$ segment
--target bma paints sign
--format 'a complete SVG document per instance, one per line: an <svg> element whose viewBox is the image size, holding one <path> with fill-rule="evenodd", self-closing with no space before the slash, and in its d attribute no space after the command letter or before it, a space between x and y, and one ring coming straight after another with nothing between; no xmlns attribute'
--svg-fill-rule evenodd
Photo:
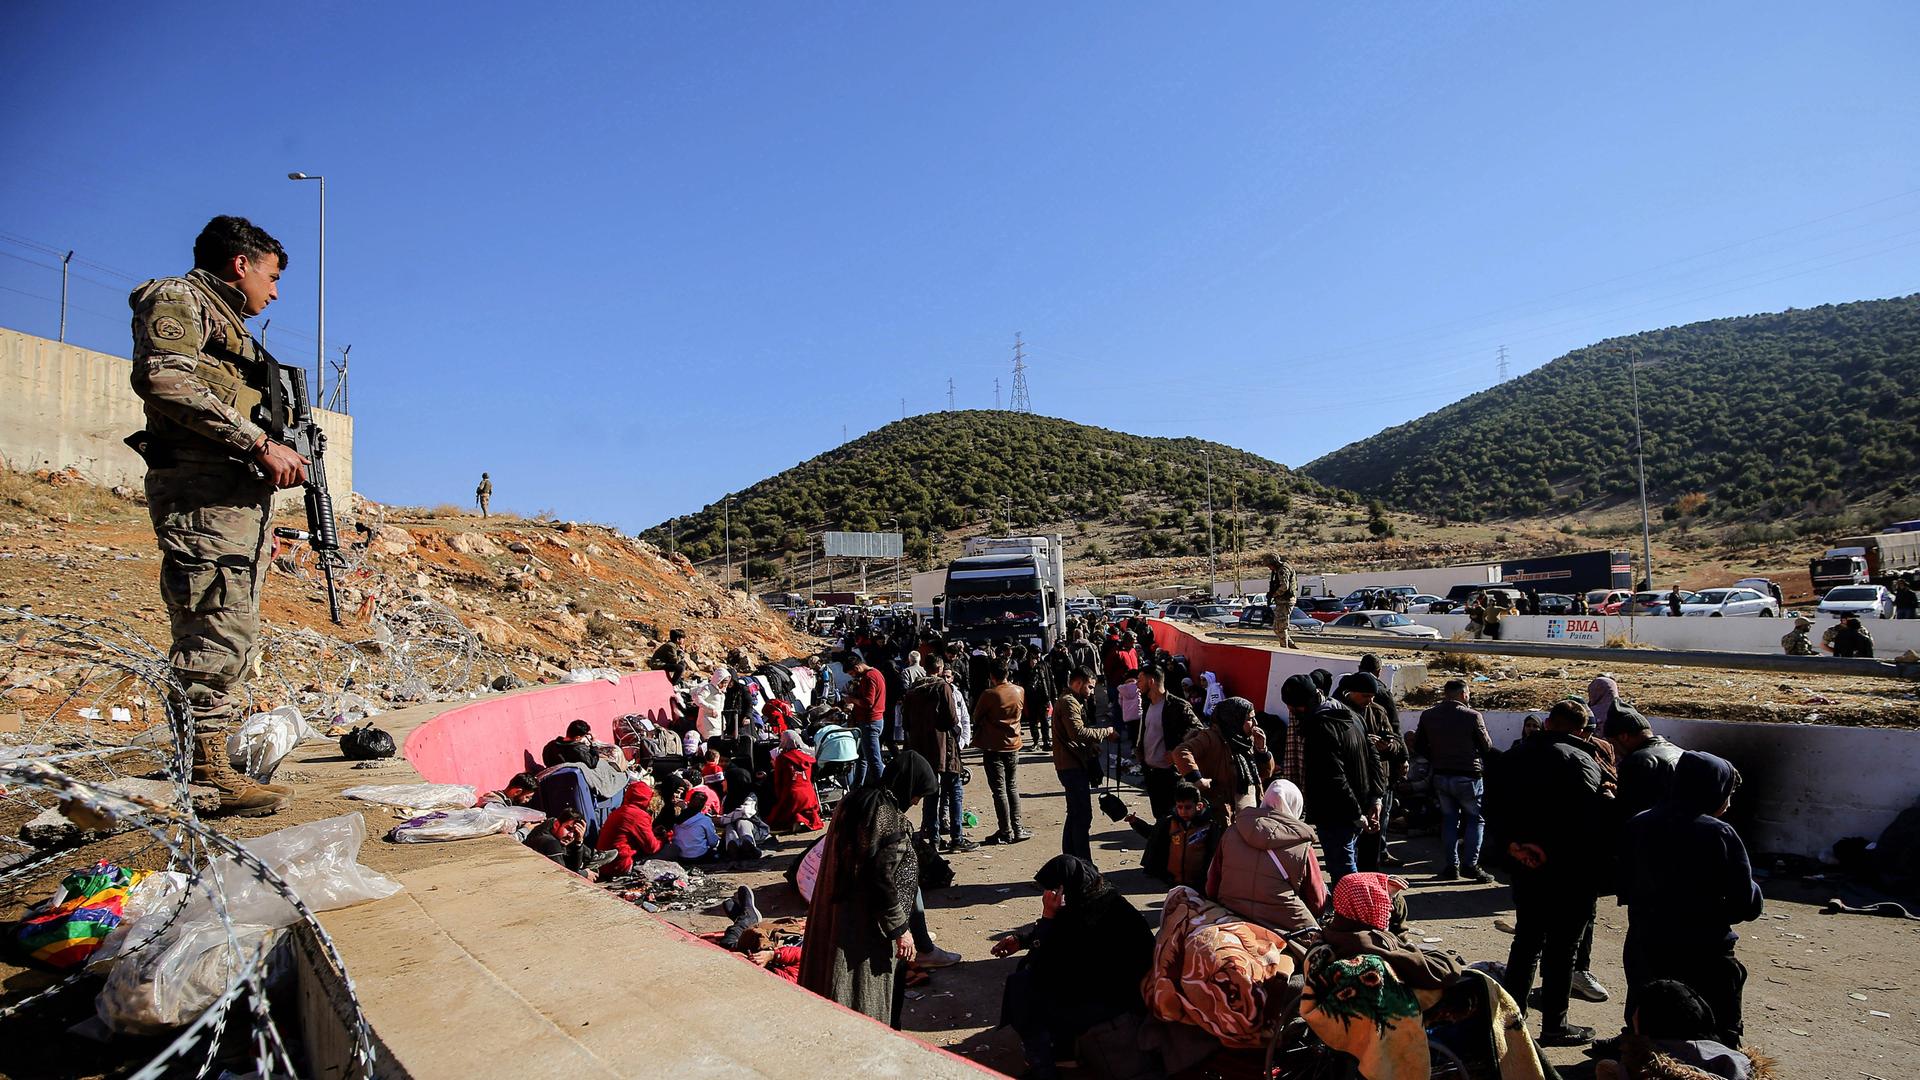
<svg viewBox="0 0 1920 1080"><path fill-rule="evenodd" d="M1601 619L1590 617L1550 617L1545 620L1545 637L1550 642L1561 642L1585 644L1603 644L1605 639Z"/></svg>

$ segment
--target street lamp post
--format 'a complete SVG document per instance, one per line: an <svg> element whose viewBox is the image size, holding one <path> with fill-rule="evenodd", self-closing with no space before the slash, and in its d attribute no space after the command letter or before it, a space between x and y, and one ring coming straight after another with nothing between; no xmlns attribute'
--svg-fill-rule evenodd
<svg viewBox="0 0 1920 1080"><path fill-rule="evenodd" d="M902 550L896 552L896 562L893 589L896 601L900 590L901 564L903 553L904 536L902 532ZM894 526L898 532L900 523L898 518L888 519L885 523Z"/></svg>
<svg viewBox="0 0 1920 1080"><path fill-rule="evenodd" d="M1630 351L1627 356L1632 394L1640 507L1643 527L1643 564L1645 568L1644 589L1653 589L1653 567L1650 544L1650 521L1644 460L1644 444L1639 405L1637 382L1637 356Z"/></svg>
<svg viewBox="0 0 1920 1080"><path fill-rule="evenodd" d="M326 357L325 348L325 235L326 209L324 176L306 174L302 172L289 172L288 179L296 181L315 180L319 185L319 226L317 272L317 313L316 388L314 397L316 402L324 402Z"/></svg>
<svg viewBox="0 0 1920 1080"><path fill-rule="evenodd" d="M730 495L723 498L723 537L725 552L725 576L723 580L723 587L730 587L732 567L730 533Z"/></svg>
<svg viewBox="0 0 1920 1080"><path fill-rule="evenodd" d="M1215 561L1212 499L1211 494L1211 456L1210 449L1203 449L1202 453L1206 466L1206 519L1209 583L1209 596L1213 595L1216 589L1217 579Z"/></svg>

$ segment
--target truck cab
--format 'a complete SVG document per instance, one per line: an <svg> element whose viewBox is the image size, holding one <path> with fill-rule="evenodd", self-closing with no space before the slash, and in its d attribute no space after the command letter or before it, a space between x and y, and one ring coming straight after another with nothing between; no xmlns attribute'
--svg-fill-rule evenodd
<svg viewBox="0 0 1920 1080"><path fill-rule="evenodd" d="M963 555L948 567L945 591L945 622L950 636L970 642L1013 641L1050 649L1065 633L1064 584L1061 537L970 538L963 547Z"/></svg>

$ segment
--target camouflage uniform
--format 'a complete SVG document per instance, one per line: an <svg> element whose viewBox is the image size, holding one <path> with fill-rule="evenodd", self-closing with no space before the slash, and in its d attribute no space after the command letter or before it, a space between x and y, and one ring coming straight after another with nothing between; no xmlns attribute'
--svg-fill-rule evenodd
<svg viewBox="0 0 1920 1080"><path fill-rule="evenodd" d="M1796 628L1782 638L1781 642L1785 655L1796 656L1815 656L1820 654L1811 641L1809 627L1797 625Z"/></svg>
<svg viewBox="0 0 1920 1080"><path fill-rule="evenodd" d="M484 520L488 515L490 499L493 489L491 482L486 473L482 478L476 489L476 498L480 513Z"/></svg>
<svg viewBox="0 0 1920 1080"><path fill-rule="evenodd" d="M133 348L131 387L145 403L148 469L145 489L161 555L161 591L172 626L170 657L201 730L232 721L243 712L244 694L235 695L259 648L259 597L273 485L249 467L250 451L265 434L252 416L263 397L266 380L261 354L244 326L242 293L198 268L185 276L147 281L131 293Z"/></svg>
<svg viewBox="0 0 1920 1080"><path fill-rule="evenodd" d="M1297 577L1295 572L1285 560L1275 556L1272 562L1269 584L1268 599L1273 611L1275 632L1283 647L1290 648L1294 647L1290 634L1291 614L1297 596Z"/></svg>

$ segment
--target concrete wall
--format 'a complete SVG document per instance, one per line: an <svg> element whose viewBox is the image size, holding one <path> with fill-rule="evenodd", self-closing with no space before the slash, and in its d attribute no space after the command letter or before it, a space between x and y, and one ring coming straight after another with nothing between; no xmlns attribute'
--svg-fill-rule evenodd
<svg viewBox="0 0 1920 1080"><path fill-rule="evenodd" d="M1875 840L1896 815L1920 798L1920 731L1664 718L1648 717L1655 731L1684 748L1709 752L1729 760L1741 771L1744 782L1729 816L1752 851L1816 856L1844 836L1862 836ZM1488 712L1483 714L1495 747L1505 749L1520 737L1525 712ZM1403 724L1410 731L1418 718L1417 712L1402 709Z"/></svg>
<svg viewBox="0 0 1920 1080"><path fill-rule="evenodd" d="M1303 650L1272 650L1199 639L1176 623L1150 619L1158 646L1187 658L1196 679L1203 671L1215 674L1228 696L1246 697L1262 711L1277 715L1286 715L1279 693L1286 678L1323 668L1337 677L1357 669L1358 656L1325 655ZM1426 665L1418 663L1383 664L1382 677L1398 695L1426 679Z"/></svg>
<svg viewBox="0 0 1920 1080"><path fill-rule="evenodd" d="M1503 640L1557 644L1600 646L1615 636L1663 649L1780 654L1780 638L1792 629L1792 619L1641 616L1513 616L1501 619ZM1876 658L1890 659L1910 649L1920 650L1920 620L1874 620L1867 620L1865 625L1874 638ZM1415 622L1434 627L1449 637L1466 632L1467 616L1454 614L1428 615L1409 615ZM1824 617L1816 619L1815 642L1832 621Z"/></svg>
<svg viewBox="0 0 1920 1080"><path fill-rule="evenodd" d="M660 724L670 718L671 685L665 672L649 671L626 675L618 686L604 680L548 687L537 693L487 697L446 710L416 727L406 736L402 753L427 780L437 783L470 784L482 791L498 790L519 771L539 769L538 752L549 740L561 735L574 719L587 719L600 741L614 743L613 723L620 716L639 713Z"/></svg>
<svg viewBox="0 0 1920 1080"><path fill-rule="evenodd" d="M145 471L144 462L120 441L145 426L142 405L130 386L130 361L0 327L0 458L17 471L74 468L94 484L140 488ZM337 508L345 513L353 481L353 421L349 415L316 409L317 420L328 435L327 466Z"/></svg>

